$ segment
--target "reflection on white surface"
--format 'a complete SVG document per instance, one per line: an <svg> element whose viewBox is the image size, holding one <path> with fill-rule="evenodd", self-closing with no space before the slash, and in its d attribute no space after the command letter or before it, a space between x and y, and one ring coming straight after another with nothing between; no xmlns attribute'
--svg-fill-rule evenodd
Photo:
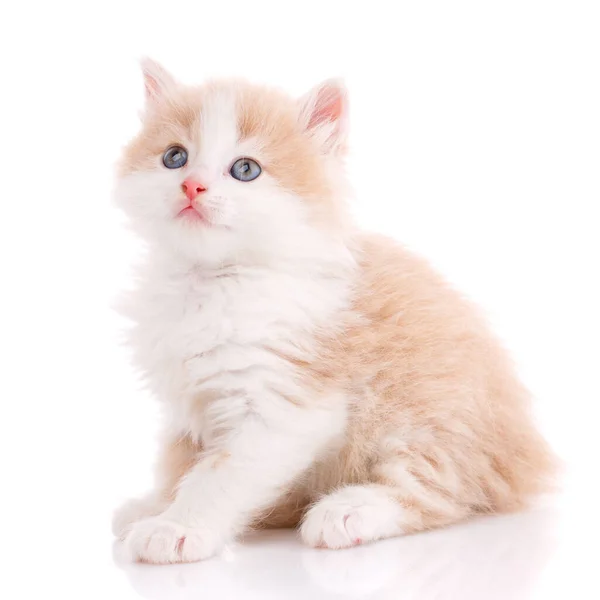
<svg viewBox="0 0 600 600"><path fill-rule="evenodd" d="M368 598L404 600L438 600L443 599L480 600L519 600L531 597L531 588L556 547L557 512L548 509L522 514L483 519L444 530L401 538L341 551L316 550L303 547L292 531L261 532L250 537L221 557L197 564L162 566L131 564L120 559L120 546L115 544L115 563L125 571L132 586L139 595L150 600L181 600L205 598L267 598L299 599Z"/></svg>

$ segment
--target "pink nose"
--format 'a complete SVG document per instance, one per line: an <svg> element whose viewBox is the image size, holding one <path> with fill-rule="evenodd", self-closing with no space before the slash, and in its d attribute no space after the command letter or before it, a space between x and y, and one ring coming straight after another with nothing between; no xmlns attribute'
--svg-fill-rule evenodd
<svg viewBox="0 0 600 600"><path fill-rule="evenodd" d="M191 178L187 178L182 184L182 189L186 195L189 201L193 200L200 194L206 191L206 188L197 180Z"/></svg>

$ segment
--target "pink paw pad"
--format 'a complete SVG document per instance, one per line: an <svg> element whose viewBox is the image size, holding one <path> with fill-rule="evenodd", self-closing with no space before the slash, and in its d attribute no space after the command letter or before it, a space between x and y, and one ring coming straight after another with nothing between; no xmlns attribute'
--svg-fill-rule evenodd
<svg viewBox="0 0 600 600"><path fill-rule="evenodd" d="M186 539L185 535L184 537L179 537L176 547L176 552L181 556Z"/></svg>
<svg viewBox="0 0 600 600"><path fill-rule="evenodd" d="M362 539L357 537L352 540L353 545L358 545L362 544ZM346 514L343 518L343 524L346 529L346 524L348 520L351 515L350 514Z"/></svg>

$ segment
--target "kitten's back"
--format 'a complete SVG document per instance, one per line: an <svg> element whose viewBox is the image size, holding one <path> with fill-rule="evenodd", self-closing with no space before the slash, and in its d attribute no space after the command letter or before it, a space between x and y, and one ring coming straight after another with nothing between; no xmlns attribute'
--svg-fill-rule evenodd
<svg viewBox="0 0 600 600"><path fill-rule="evenodd" d="M325 345L319 368L321 373L346 389L353 403L343 467L348 473L363 473L365 478L385 482L400 476L403 486L425 502L450 497L459 511L494 512L514 510L524 505L532 496L548 489L555 467L554 457L532 421L529 395L518 379L506 353L471 303L459 295L424 261L388 239L379 236L363 235L358 240L356 253L360 268L352 313L343 334Z"/></svg>

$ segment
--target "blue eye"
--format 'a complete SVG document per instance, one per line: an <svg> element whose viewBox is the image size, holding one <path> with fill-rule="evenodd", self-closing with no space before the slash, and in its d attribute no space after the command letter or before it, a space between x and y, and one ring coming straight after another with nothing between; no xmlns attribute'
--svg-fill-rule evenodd
<svg viewBox="0 0 600 600"><path fill-rule="evenodd" d="M172 146L166 150L163 156L163 162L164 166L170 169L177 169L183 167L187 162L188 154L186 149L180 146Z"/></svg>
<svg viewBox="0 0 600 600"><path fill-rule="evenodd" d="M262 170L259 164L254 159L244 157L235 161L230 169L230 173L232 177L240 181L245 182L251 181L257 178L261 174Z"/></svg>

